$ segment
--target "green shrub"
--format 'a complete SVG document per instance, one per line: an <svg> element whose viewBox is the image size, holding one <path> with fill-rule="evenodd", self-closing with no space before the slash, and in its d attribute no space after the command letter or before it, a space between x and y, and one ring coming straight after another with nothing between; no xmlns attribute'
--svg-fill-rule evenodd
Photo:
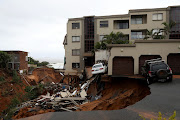
<svg viewBox="0 0 180 120"><path fill-rule="evenodd" d="M9 107L12 108L16 107L19 103L20 105L20 102L18 98L16 97L14 97L11 101L11 103Z"/></svg>
<svg viewBox="0 0 180 120"><path fill-rule="evenodd" d="M6 90L1 92L1 96L5 97L5 96L9 95L9 92L10 91Z"/></svg>
<svg viewBox="0 0 180 120"><path fill-rule="evenodd" d="M8 61L9 63L11 60L11 56L5 52L1 51L0 52L0 68L7 68Z"/></svg>
<svg viewBox="0 0 180 120"><path fill-rule="evenodd" d="M173 112L175 113L171 116L170 116L168 120L177 120L175 119L176 115L176 111ZM158 120L167 120L167 119L162 117L162 113L160 112L159 111ZM144 116L140 115L139 116L144 120L146 120ZM155 120L153 119L151 118L151 120Z"/></svg>
<svg viewBox="0 0 180 120"><path fill-rule="evenodd" d="M6 83L6 81L4 77L2 76L0 76L0 85L4 83Z"/></svg>
<svg viewBox="0 0 180 120"><path fill-rule="evenodd" d="M24 100L25 99L31 100L34 99L38 97L38 89L37 91L36 87L31 86L27 86L25 89L26 93L24 96Z"/></svg>
<svg viewBox="0 0 180 120"><path fill-rule="evenodd" d="M11 119L17 109L16 110L16 106L20 104L20 102L18 98L16 97L14 97L11 101L11 102L7 109L5 110L4 111L5 115L4 119L7 120ZM7 114L6 115L6 113L7 113Z"/></svg>
<svg viewBox="0 0 180 120"><path fill-rule="evenodd" d="M0 76L0 82L3 81L5 81L5 78L2 76Z"/></svg>
<svg viewBox="0 0 180 120"><path fill-rule="evenodd" d="M17 83L18 83L22 82L20 78L17 74L16 70L14 70L13 73L13 78L12 82Z"/></svg>

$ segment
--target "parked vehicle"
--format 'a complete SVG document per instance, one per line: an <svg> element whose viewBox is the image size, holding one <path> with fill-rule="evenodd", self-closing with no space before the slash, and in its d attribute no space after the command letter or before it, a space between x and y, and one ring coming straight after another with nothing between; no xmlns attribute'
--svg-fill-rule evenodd
<svg viewBox="0 0 180 120"><path fill-rule="evenodd" d="M92 68L92 74L98 74L107 72L107 66L105 64L101 63L96 63L98 64L94 64Z"/></svg>
<svg viewBox="0 0 180 120"><path fill-rule="evenodd" d="M172 71L170 67L169 68L168 64L166 64L164 60L161 60L161 58L156 59L146 60L143 66L142 67L142 72L141 70L142 75L146 78L148 84L150 84L156 81L172 81Z"/></svg>

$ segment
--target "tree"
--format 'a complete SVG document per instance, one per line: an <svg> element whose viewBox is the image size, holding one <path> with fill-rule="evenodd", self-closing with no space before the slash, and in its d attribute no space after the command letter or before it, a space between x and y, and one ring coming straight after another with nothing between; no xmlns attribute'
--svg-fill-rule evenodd
<svg viewBox="0 0 180 120"><path fill-rule="evenodd" d="M125 35L121 32L113 33L112 31L109 35L105 35L103 39L107 44L128 44L129 43L127 39L126 41Z"/></svg>
<svg viewBox="0 0 180 120"><path fill-rule="evenodd" d="M0 68L7 68L8 62L12 61L11 60L11 56L5 52L1 51L0 52Z"/></svg>
<svg viewBox="0 0 180 120"><path fill-rule="evenodd" d="M176 22L175 22L171 20L169 23L169 24L166 22L161 23L164 25L164 29L163 30L166 36L170 36L169 35L171 32L172 27L176 25Z"/></svg>
<svg viewBox="0 0 180 120"><path fill-rule="evenodd" d="M33 64L39 66L45 66L49 64L50 63L46 61L40 62L39 61L32 58L33 57L29 57L28 56L29 60L28 64Z"/></svg>
<svg viewBox="0 0 180 120"><path fill-rule="evenodd" d="M150 38L154 39L153 38L154 35L153 32L154 29L151 30L147 30L146 33L145 37L143 38L146 40Z"/></svg>
<svg viewBox="0 0 180 120"><path fill-rule="evenodd" d="M39 61L32 58L33 57L28 57L29 61L28 64L34 64L38 65Z"/></svg>
<svg viewBox="0 0 180 120"><path fill-rule="evenodd" d="M100 49L104 50L107 49L107 44L128 44L129 43L128 39L127 41L125 35L121 32L114 33L112 32L108 35L106 35L104 36L102 41L98 42L96 42L94 48L96 49L94 50Z"/></svg>
<svg viewBox="0 0 180 120"><path fill-rule="evenodd" d="M160 35L161 32L162 34L162 30L158 30L158 31L153 33L154 29L150 30L147 30L146 32L146 36L145 34L144 40L146 40L150 38L151 39L164 39L166 37L164 35Z"/></svg>
<svg viewBox="0 0 180 120"><path fill-rule="evenodd" d="M37 64L39 66L45 66L49 64L49 62L45 61L42 62Z"/></svg>

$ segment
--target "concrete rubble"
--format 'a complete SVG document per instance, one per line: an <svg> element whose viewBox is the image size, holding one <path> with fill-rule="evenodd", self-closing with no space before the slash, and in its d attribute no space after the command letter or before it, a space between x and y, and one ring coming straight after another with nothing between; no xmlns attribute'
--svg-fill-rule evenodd
<svg viewBox="0 0 180 120"><path fill-rule="evenodd" d="M52 94L49 92L45 95L42 95L37 98L33 100L22 103L17 109L19 110L23 108L28 107L32 108L31 110L34 108L40 107L40 109L51 109L57 111L65 111L69 112L76 111L78 108L78 106L88 102L90 97L88 96L87 95L88 88L91 83L98 78L98 74L97 76L91 78L85 82L81 84L79 84L79 87L75 88L71 87L70 85L66 85L62 83L56 83L52 82L51 84L44 88L48 89L46 90L48 91L53 91L53 94ZM95 98L97 99L99 96Z"/></svg>

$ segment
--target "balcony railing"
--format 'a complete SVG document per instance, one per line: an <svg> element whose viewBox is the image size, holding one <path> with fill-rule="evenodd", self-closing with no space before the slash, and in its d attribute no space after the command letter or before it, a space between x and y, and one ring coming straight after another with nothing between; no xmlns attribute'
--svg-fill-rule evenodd
<svg viewBox="0 0 180 120"><path fill-rule="evenodd" d="M144 39L145 35L131 35L131 39Z"/></svg>

